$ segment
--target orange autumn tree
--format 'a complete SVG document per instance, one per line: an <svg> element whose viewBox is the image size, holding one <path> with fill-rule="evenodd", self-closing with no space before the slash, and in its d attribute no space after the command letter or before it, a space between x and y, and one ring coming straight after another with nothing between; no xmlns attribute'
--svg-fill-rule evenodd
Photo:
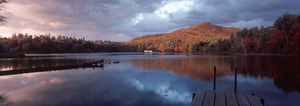
<svg viewBox="0 0 300 106"><path fill-rule="evenodd" d="M158 49L160 51L164 52L165 44L166 43L160 43Z"/></svg>
<svg viewBox="0 0 300 106"><path fill-rule="evenodd" d="M279 51L280 49L281 51L280 47L281 49L284 43L284 38L281 36L282 30L280 30L276 27L275 31L275 35L273 36L271 41L268 41L269 45L269 47L268 45L265 49L270 52L275 53Z"/></svg>
<svg viewBox="0 0 300 106"><path fill-rule="evenodd" d="M295 55L299 55L300 53L300 49L299 51L300 47L300 26L299 29L296 34L291 38L294 40L289 42L290 46L291 48L292 46L292 53L290 54Z"/></svg>

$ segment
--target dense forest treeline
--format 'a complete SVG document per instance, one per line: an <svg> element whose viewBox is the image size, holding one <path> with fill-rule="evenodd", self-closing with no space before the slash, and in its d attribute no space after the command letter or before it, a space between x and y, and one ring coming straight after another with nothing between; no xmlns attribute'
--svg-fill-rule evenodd
<svg viewBox="0 0 300 106"><path fill-rule="evenodd" d="M113 42L105 40L104 41L100 40L93 41L87 40L83 38L78 39L74 37L62 36L60 35L56 37L49 34L36 36L29 35L25 33L25 34L20 33L18 34L14 34L9 38L4 37L0 37L0 48L1 52L16 52L37 53L77 53L98 52L122 52L135 51L137 47L122 44L122 43L117 42Z"/></svg>
<svg viewBox="0 0 300 106"><path fill-rule="evenodd" d="M34 36L26 34L13 34L10 38L0 37L0 52L7 52L16 51L30 53L62 53L95 52L141 52L147 49L157 52L178 52L201 53L274 53L300 55L299 49L300 45L300 16L292 14L286 13L276 19L272 26L264 27L264 26L241 29L221 26L216 26L211 23L206 22L165 34L146 35L138 37L126 42L113 42L105 40L104 41L100 40L92 41L81 38L78 39L74 37L62 36L58 36L44 35Z"/></svg>
<svg viewBox="0 0 300 106"><path fill-rule="evenodd" d="M251 29L246 29L246 28L241 31L237 32L237 35L234 40L235 40L235 51L239 52L250 53L274 53L293 54L298 55L300 54L299 50L300 44L300 16L298 15L294 15L287 13L285 13L276 20L273 24L273 26L269 26L268 28L264 28L262 25L260 29L256 27L250 28Z"/></svg>

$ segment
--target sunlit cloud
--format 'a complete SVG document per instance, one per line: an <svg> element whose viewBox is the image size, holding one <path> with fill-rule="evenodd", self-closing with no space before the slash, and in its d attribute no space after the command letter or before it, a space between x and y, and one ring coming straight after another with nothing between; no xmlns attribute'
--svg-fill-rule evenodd
<svg viewBox="0 0 300 106"><path fill-rule="evenodd" d="M167 2L169 3L164 2L162 2L166 4L165 5L159 9L154 12L156 14L161 17L165 18L169 17L169 15L176 12L181 9L185 11L189 10L192 5L193 5L193 1L176 1L174 2Z"/></svg>
<svg viewBox="0 0 300 106"><path fill-rule="evenodd" d="M137 80L135 79L136 80L132 80L132 85L134 86L139 90L143 91L144 89L144 85Z"/></svg>
<svg viewBox="0 0 300 106"><path fill-rule="evenodd" d="M143 14L138 14L135 19L136 21L135 20L135 25L139 23L139 20L140 22L143 18L144 20L144 18Z"/></svg>
<svg viewBox="0 0 300 106"><path fill-rule="evenodd" d="M171 101L177 102L181 102L183 103L189 101L193 100L192 99L191 94L190 96L190 92L179 92L175 90L170 89L170 87L168 86L159 86L161 87L157 87L159 88L155 90L156 93L163 96L165 98Z"/></svg>

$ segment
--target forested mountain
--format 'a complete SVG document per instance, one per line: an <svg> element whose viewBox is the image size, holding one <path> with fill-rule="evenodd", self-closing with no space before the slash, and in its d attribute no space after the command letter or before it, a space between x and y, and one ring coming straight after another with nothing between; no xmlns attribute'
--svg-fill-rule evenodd
<svg viewBox="0 0 300 106"><path fill-rule="evenodd" d="M133 44L138 45L138 51L142 51L145 49L150 49L154 51L169 52L194 52L211 51L211 49L215 49L214 47L210 48L205 48L208 50L200 50L202 47L207 46L211 46L215 44L218 40L225 39L229 39L230 35L235 36L236 32L241 30L242 29L228 27L220 26L216 26L209 22L206 22L199 24L191 26L191 27L178 30L165 34L146 35L139 37L135 38L125 43L129 44Z"/></svg>
<svg viewBox="0 0 300 106"><path fill-rule="evenodd" d="M170 33L164 34L146 35L139 37L133 39L129 41L130 43L145 42L150 42L158 40L162 40L160 41L171 39L178 39L182 40L191 39L199 39L217 37L223 37L230 36L231 33L236 34L236 32L241 30L242 29L228 27L220 26L216 26L209 22L205 22L200 24L199 24L191 26L191 27L178 30L174 31Z"/></svg>

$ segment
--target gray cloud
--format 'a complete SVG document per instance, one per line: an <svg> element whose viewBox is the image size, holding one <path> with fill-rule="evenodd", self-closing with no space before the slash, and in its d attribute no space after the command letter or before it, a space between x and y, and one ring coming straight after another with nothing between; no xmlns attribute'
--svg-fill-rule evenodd
<svg viewBox="0 0 300 106"><path fill-rule="evenodd" d="M5 26L0 27L1 35L5 34L9 36L13 33L27 33L36 35L41 34L63 35L67 36L84 37L91 40L97 39L119 41L127 41L133 38L147 34L167 33L176 29L182 28L205 22L212 22L212 24L236 27L240 28L264 25L265 26L269 26L280 16L284 13L287 12L294 14L299 14L300 6L299 8L300 1L296 0L263 0L265 1L257 0L126 0L128 1L120 0L45 0L41 1L33 0L13 0L12 2L8 3L5 9L10 12L9 19Z"/></svg>

